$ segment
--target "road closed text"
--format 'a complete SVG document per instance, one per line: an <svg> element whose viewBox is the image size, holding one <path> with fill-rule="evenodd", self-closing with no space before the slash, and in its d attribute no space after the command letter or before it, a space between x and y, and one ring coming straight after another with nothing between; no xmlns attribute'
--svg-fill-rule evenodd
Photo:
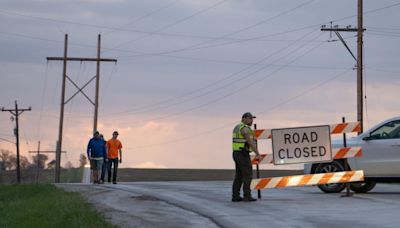
<svg viewBox="0 0 400 228"><path fill-rule="evenodd" d="M326 155L327 151L326 147L324 146L306 146L304 147L295 147L291 152L289 148L283 148L278 151L278 155L280 159L284 159L303 158L301 157L307 158L311 156L312 157L322 157ZM318 133L313 131L309 133L305 132L301 135L298 133L290 134L288 133L284 134L284 143L287 144L297 144L301 143L301 144L313 142L313 143L318 141Z"/></svg>
<svg viewBox="0 0 400 228"><path fill-rule="evenodd" d="M296 128L284 129L273 129L272 132L274 164L285 164L302 163L319 161L330 161L332 158L331 154L330 135L329 126L319 126L315 127Z"/></svg>

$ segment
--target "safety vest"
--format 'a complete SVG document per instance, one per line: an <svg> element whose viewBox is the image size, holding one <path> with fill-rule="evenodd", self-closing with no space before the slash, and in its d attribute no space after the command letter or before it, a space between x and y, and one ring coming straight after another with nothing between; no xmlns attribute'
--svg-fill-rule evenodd
<svg viewBox="0 0 400 228"><path fill-rule="evenodd" d="M249 151L250 149L246 139L241 133L241 131L244 127L248 127L250 130L250 134L255 135L253 130L247 125L241 122L241 123L235 126L232 137L233 141L232 147L233 151L240 151L245 150Z"/></svg>

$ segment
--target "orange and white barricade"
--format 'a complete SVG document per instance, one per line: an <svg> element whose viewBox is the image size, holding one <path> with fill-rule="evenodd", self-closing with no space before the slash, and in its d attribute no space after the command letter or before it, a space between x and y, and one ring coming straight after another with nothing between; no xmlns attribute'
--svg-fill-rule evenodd
<svg viewBox="0 0 400 228"><path fill-rule="evenodd" d="M281 177L264 178L258 179L253 179L251 183L251 189L257 189L257 190L269 188L277 188L294 187L314 185L319 185L337 183L355 182L364 181L364 173L361 169L357 171L349 171L329 173L324 173L304 175L300 175Z"/></svg>
<svg viewBox="0 0 400 228"><path fill-rule="evenodd" d="M351 122L347 123L343 123L335 124L331 124L330 127L331 134L338 134L345 133L360 132L361 130L361 124L358 122ZM270 139L272 138L271 129L258 129L260 130L255 130L255 134L257 139Z"/></svg>
<svg viewBox="0 0 400 228"><path fill-rule="evenodd" d="M364 173L361 169L356 171L348 171L328 173L324 173L278 177L265 178L253 179L251 185L251 189L255 189L258 190L268 188L279 188L299 186L320 185L326 184L341 183L364 181ZM330 134L338 134L360 132L361 130L361 124L358 122L351 122L347 123L330 124ZM337 148L332 150L332 159L339 159L357 157L362 157L362 147L345 147L343 148ZM260 160L256 160L254 155L251 156L252 165L257 165L257 172L259 164L273 164L273 154L261 154ZM272 139L272 129L256 129L255 131L256 139ZM259 199L260 197L260 191L259 193Z"/></svg>

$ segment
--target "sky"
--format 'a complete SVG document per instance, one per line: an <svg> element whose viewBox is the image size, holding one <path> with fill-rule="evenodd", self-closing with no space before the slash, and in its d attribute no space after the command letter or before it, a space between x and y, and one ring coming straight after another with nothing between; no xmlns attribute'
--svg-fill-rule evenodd
<svg viewBox="0 0 400 228"><path fill-rule="evenodd" d="M58 134L61 97L62 61L47 61L45 57L62 57L64 48L64 35L68 34L68 57L96 57L97 37L101 33L101 57L118 59L117 63L101 62L98 129L108 140L115 129L123 145L123 162L120 167L151 168L179 168L230 169L234 167L231 148L231 133L234 126L239 123L243 113L249 111L256 115L257 129L295 127L339 123L344 116L349 123L357 120L355 60L333 33L320 31L321 25L357 26L357 0L339 0L148 0L62 0L58 1L42 0L1 0L0 5L0 107L13 108L16 99L20 108L33 107L20 115L20 130L21 154L31 158L29 151L36 151L40 140L41 150L54 150ZM364 0L364 85L364 125L366 129L388 118L399 116L400 102L397 96L400 83L399 45L400 33L400 2L393 0ZM65 112L62 149L68 152L62 155L62 165L69 161L77 167L80 153L86 153L87 142L92 137L94 106L80 93L65 105ZM67 76L82 88L96 73L96 65L92 62L67 62ZM0 111L0 148L15 151L13 131L15 123L10 120L11 113ZM351 32L341 33L350 49L356 55L356 34ZM260 153L271 153L270 143L267 139L259 144ZM83 91L94 101L95 85L92 81ZM66 87L66 100L76 92L76 88L67 80ZM288 168L265 166L261 168ZM49 160L55 159L49 153Z"/></svg>

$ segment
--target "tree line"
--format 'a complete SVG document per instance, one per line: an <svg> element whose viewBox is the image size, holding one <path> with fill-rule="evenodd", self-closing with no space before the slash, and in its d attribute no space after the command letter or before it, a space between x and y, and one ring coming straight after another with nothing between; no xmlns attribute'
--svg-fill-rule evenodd
<svg viewBox="0 0 400 228"><path fill-rule="evenodd" d="M55 169L55 159L48 162L48 156L44 154L40 154L32 156L32 162L25 156L20 155L20 169L38 169L42 170L46 169ZM0 170L4 171L11 170L15 170L17 167L17 159L15 153L4 149L0 149ZM84 153L81 153L79 160L79 167L84 167L87 163L87 159ZM72 162L68 161L63 168L73 168Z"/></svg>

